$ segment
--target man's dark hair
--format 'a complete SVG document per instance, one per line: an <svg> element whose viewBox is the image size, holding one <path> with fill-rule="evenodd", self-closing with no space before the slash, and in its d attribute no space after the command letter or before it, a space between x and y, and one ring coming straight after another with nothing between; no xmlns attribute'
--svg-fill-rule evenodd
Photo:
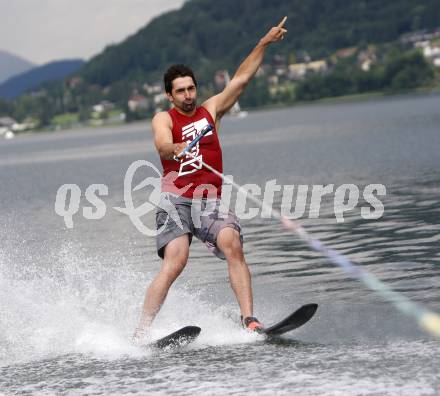
<svg viewBox="0 0 440 396"><path fill-rule="evenodd" d="M193 71L188 67L182 64L176 64L168 68L164 75L164 84L166 93L171 94L172 90L172 81L179 77L186 77L188 76L192 78L195 85L197 88L197 82L194 76Z"/></svg>

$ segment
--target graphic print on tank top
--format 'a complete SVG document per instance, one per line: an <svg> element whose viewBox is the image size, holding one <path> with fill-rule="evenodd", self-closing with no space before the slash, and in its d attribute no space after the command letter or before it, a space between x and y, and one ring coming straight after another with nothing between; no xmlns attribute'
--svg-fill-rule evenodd
<svg viewBox="0 0 440 396"><path fill-rule="evenodd" d="M199 142L189 151L194 157L187 156L184 161L181 162L179 172L179 176L187 175L193 173L202 168L203 154L200 153ZM183 126L182 129L182 141L189 143L194 140L209 123L205 117L199 120ZM213 134L211 130L204 136L206 137Z"/></svg>

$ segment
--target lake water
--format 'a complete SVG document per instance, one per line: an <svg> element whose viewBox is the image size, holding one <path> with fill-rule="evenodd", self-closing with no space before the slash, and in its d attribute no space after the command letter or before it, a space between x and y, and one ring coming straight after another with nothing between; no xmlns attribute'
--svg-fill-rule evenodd
<svg viewBox="0 0 440 396"><path fill-rule="evenodd" d="M253 277L256 316L269 326L303 304L316 301L320 307L311 322L277 340L268 342L239 328L239 313L228 283L226 264L210 254L200 241L193 242L188 266L172 288L151 332L157 338L188 324L202 326L202 334L190 348L173 351L142 351L129 344L140 313L146 286L160 266L154 238L141 234L126 215L113 208L124 207L124 175L135 160L147 160L160 167L148 122L124 126L27 136L0 143L0 394L177 394L219 394L384 395L432 395L440 393L440 341L422 331L412 317L405 316L370 290L284 230L277 221L260 217L241 221L244 230L245 252ZM254 183L262 187L273 178L279 186L355 184L361 193L367 184L384 184L383 217L365 220L361 215L362 200L337 223L334 211L334 193L324 197L318 218L312 218L309 204L299 222L313 235L418 304L439 314L440 310L440 98L439 94L402 96L333 104L324 103L251 113L247 118L225 118L220 132L224 158L224 171L240 184ZM55 197L62 184L77 184L82 192L79 210L72 218L74 228L67 228L63 218L55 213ZM108 185L108 196L102 197L107 211L102 219L86 220L81 210L90 204L83 194L92 183ZM146 201L148 191L133 192L136 205ZM142 222L151 228L155 222L153 210L142 217ZM281 193L275 193L275 208L281 205ZM147 176L141 169L135 178Z"/></svg>

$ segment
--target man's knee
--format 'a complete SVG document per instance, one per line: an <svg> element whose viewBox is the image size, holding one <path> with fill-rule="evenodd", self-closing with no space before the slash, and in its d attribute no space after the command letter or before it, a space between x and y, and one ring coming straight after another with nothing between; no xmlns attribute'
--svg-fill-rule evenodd
<svg viewBox="0 0 440 396"><path fill-rule="evenodd" d="M168 243L164 251L164 258L162 271L172 276L178 276L183 269L186 265L188 259L189 253L189 240L188 235L183 235Z"/></svg>
<svg viewBox="0 0 440 396"><path fill-rule="evenodd" d="M164 257L164 262L173 262L180 265L181 264L185 264L188 258L189 252L184 249L180 250L174 249L167 249L166 247Z"/></svg>
<svg viewBox="0 0 440 396"><path fill-rule="evenodd" d="M231 227L226 227L221 230L218 236L217 240L217 244L218 248L222 251L226 258L231 257L238 258L242 258L243 254L242 246L239 232Z"/></svg>

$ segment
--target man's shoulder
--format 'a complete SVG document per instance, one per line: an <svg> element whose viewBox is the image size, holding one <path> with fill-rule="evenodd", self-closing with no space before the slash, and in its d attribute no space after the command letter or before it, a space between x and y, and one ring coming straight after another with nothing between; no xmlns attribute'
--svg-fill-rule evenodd
<svg viewBox="0 0 440 396"><path fill-rule="evenodd" d="M173 121L171 118L170 114L166 111L160 111L156 113L151 121L151 125L154 133L165 130L174 128L173 127Z"/></svg>
<svg viewBox="0 0 440 396"><path fill-rule="evenodd" d="M153 116L153 120L164 120L171 119L171 117L168 111L159 111Z"/></svg>
<svg viewBox="0 0 440 396"><path fill-rule="evenodd" d="M170 125L172 125L172 120L170 115L168 111L159 111L161 112L157 112L153 117L152 122L153 126L156 125L161 125L165 124L169 126Z"/></svg>

